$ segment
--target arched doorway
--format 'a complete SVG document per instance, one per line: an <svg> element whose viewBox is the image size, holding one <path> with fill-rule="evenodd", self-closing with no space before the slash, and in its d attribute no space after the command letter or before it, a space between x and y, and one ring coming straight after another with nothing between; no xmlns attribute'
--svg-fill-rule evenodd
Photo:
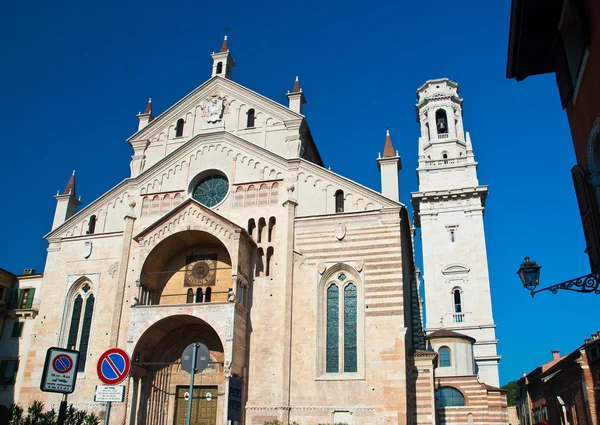
<svg viewBox="0 0 600 425"><path fill-rule="evenodd" d="M180 357L186 346L194 342L201 342L207 346L210 352L211 362L203 372L196 375L193 396L192 425L211 425L222 422L225 404L224 349L220 336L209 324L200 318L188 315L173 315L158 321L148 328L139 339L133 352L132 374L136 390L131 402L133 411L131 416L132 422L138 425L184 425L186 420L190 375L181 368Z"/></svg>

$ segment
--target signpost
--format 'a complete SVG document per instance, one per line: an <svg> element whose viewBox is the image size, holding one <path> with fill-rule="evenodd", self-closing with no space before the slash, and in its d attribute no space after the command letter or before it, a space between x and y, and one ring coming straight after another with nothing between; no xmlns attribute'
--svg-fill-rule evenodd
<svg viewBox="0 0 600 425"><path fill-rule="evenodd" d="M63 395L60 405L58 414L57 425L63 425L65 420L67 403L67 395L73 392L75 388L79 357L79 352L74 350L69 350L56 347L50 347L47 351L40 387L41 391L47 392L62 393Z"/></svg>
<svg viewBox="0 0 600 425"><path fill-rule="evenodd" d="M111 406L111 402L123 402L123 396L117 401L117 390L113 388L122 388L122 393L124 396L124 386L114 386L123 381L129 374L131 364L128 354L124 351L118 348L113 348L104 352L99 358L97 366L97 371L99 379L108 386L112 386L113 389L106 389L100 390L100 396L106 398L106 400L96 400L99 401L106 401L107 405L105 421L105 425L108 425L109 421ZM98 396L98 388L103 386L98 386L96 388L95 401Z"/></svg>
<svg viewBox="0 0 600 425"><path fill-rule="evenodd" d="M203 344L199 342L190 344L186 347L182 355L182 359L181 361L182 367L186 372L190 373L190 384L187 416L186 425L191 425L191 417L192 409L194 380L195 374L200 372L206 368L210 360L210 354L208 348Z"/></svg>

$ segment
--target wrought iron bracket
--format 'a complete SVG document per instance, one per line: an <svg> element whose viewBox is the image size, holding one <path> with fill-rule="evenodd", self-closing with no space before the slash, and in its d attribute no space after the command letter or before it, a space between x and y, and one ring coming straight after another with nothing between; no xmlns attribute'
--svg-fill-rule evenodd
<svg viewBox="0 0 600 425"><path fill-rule="evenodd" d="M545 291L550 291L554 294L557 294L558 290L567 290L575 292L600 294L600 274L596 273L583 276L541 289L529 291L532 297L537 293Z"/></svg>

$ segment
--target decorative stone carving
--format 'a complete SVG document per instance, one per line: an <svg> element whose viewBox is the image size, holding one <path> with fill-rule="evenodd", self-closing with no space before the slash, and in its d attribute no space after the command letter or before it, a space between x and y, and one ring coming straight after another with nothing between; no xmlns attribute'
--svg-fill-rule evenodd
<svg viewBox="0 0 600 425"><path fill-rule="evenodd" d="M208 103L206 108L207 112L207 123L215 123L221 121L222 117L223 109L223 100L216 97L211 99Z"/></svg>
<svg viewBox="0 0 600 425"><path fill-rule="evenodd" d="M339 240L341 241L345 237L346 233L346 226L342 223L338 223L336 226L335 233L335 237Z"/></svg>
<svg viewBox="0 0 600 425"><path fill-rule="evenodd" d="M113 278L115 277L118 271L119 262L114 262L109 266L108 271L107 269L109 275Z"/></svg>
<svg viewBox="0 0 600 425"><path fill-rule="evenodd" d="M232 288L230 288L228 292L228 302L233 303L236 301L236 297L234 292Z"/></svg>
<svg viewBox="0 0 600 425"><path fill-rule="evenodd" d="M319 263L318 266L318 270L321 275L326 271L327 267L328 266L324 263Z"/></svg>
<svg viewBox="0 0 600 425"><path fill-rule="evenodd" d="M364 267L364 259L363 261L362 259L355 262L355 267L358 272L362 272L362 271Z"/></svg>
<svg viewBox="0 0 600 425"><path fill-rule="evenodd" d="M83 257L86 259L90 257L92 252L92 242L90 241L86 241L85 243L84 241L83 253Z"/></svg>
<svg viewBox="0 0 600 425"><path fill-rule="evenodd" d="M231 377L231 373L232 365L230 361L225 361L224 366L224 374L225 378L227 378Z"/></svg>

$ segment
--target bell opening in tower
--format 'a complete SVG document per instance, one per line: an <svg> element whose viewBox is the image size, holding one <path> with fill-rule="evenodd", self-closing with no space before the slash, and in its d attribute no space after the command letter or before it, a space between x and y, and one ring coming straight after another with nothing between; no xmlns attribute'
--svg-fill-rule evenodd
<svg viewBox="0 0 600 425"><path fill-rule="evenodd" d="M448 132L448 128L447 115L445 110L443 109L438 109L436 112L436 125L438 133L439 134L445 134Z"/></svg>

